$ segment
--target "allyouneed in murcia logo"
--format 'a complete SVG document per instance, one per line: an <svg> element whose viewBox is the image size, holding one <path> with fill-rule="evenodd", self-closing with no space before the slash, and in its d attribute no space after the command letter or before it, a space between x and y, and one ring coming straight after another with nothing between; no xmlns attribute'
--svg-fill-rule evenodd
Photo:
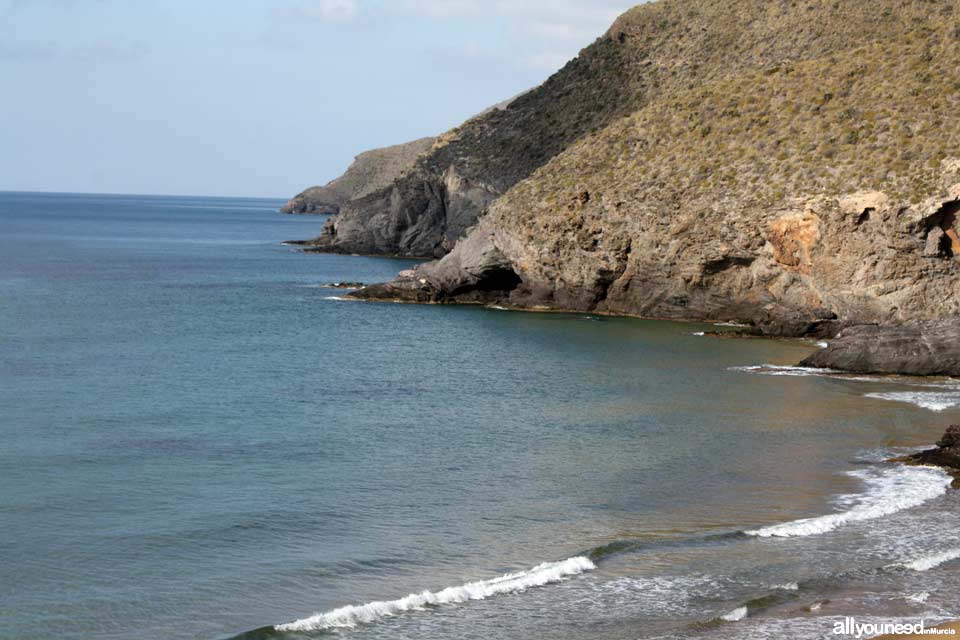
<svg viewBox="0 0 960 640"><path fill-rule="evenodd" d="M957 630L948 628L940 629L927 627L926 622L922 620L916 624L898 623L857 623L854 617L846 617L843 621L839 621L834 624L833 633L837 635L852 636L858 638L871 638L875 636L887 634L910 636L911 635L932 635L955 636Z"/></svg>

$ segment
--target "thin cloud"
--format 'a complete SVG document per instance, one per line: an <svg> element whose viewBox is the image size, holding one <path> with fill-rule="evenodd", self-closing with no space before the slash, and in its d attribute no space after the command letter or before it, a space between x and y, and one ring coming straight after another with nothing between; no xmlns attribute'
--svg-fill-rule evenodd
<svg viewBox="0 0 960 640"><path fill-rule="evenodd" d="M300 6L295 9L281 12L289 16L319 20L325 22L348 22L353 20L359 15L361 7L358 0L314 0L314 1Z"/></svg>
<svg viewBox="0 0 960 640"><path fill-rule="evenodd" d="M490 17L537 18L543 19L547 15L552 21L563 22L570 21L603 23L612 21L618 15L637 2L625 2L613 0L528 0L521 2L510 0L394 0L390 4L391 8L403 13L414 14L434 18L448 18L486 16Z"/></svg>
<svg viewBox="0 0 960 640"><path fill-rule="evenodd" d="M551 72L560 69L570 60L570 56L564 52L547 52L534 54L523 59L523 65L527 68L534 70Z"/></svg>
<svg viewBox="0 0 960 640"><path fill-rule="evenodd" d="M149 51L147 47L140 43L104 42L95 42L90 44L65 45L44 43L0 44L0 60L16 62L31 61L60 60L67 59L76 61L101 63L114 62L127 62L140 59L147 55Z"/></svg>
<svg viewBox="0 0 960 640"><path fill-rule="evenodd" d="M504 58L518 67L540 71L555 71L605 31L619 15L642 0L527 0L523 2L512 0L392 0L379 6L381 11L435 21L469 20L474 25L484 22L501 25L504 32L504 40L498 44L500 52L489 52L490 57ZM477 57L476 49L469 51L470 57Z"/></svg>
<svg viewBox="0 0 960 640"><path fill-rule="evenodd" d="M472 61L487 59L492 63L508 65L518 70L555 71L607 30L619 15L642 0L472 0L291 0L295 3L273 12L288 25L310 21L347 28L370 28L404 19L413 19L428 29L436 29L441 33L447 34L465 31L470 40L452 48L449 55ZM449 46L439 43L441 49Z"/></svg>
<svg viewBox="0 0 960 640"><path fill-rule="evenodd" d="M529 24L524 30L531 35L544 40L553 41L569 41L584 42L596 38L599 34L596 29L578 24L534 21Z"/></svg>

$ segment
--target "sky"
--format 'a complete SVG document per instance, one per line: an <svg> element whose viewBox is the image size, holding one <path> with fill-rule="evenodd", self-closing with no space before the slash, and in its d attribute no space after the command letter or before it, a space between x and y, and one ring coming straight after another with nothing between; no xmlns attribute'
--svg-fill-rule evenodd
<svg viewBox="0 0 960 640"><path fill-rule="evenodd" d="M342 173L355 155L365 150L444 132L485 108L539 84L603 32L617 16L639 0L0 0L0 190L289 197L306 187L327 182Z"/></svg>

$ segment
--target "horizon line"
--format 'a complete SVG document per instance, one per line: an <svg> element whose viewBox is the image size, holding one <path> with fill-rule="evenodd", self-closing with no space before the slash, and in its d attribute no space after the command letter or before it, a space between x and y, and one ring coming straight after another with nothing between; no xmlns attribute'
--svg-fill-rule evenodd
<svg viewBox="0 0 960 640"><path fill-rule="evenodd" d="M0 193L14 193L40 195L44 194L51 195L79 195L102 196L127 196L150 197L182 197L205 198L250 199L289 200L289 196L246 196L211 194L195 194L183 193L179 194L169 193L142 193L122 192L100 191L67 191L45 190L15 189L10 189L0 188Z"/></svg>

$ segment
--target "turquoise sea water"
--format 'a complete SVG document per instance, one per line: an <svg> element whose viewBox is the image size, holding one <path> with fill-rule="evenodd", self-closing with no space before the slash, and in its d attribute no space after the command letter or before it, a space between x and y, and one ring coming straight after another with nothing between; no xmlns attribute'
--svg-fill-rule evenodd
<svg viewBox="0 0 960 640"><path fill-rule="evenodd" d="M931 443L959 414L957 385L839 378L754 365L792 365L816 347L813 343L715 338L694 335L715 327L564 314L528 314L473 307L431 307L346 302L331 281L384 281L412 263L397 260L298 253L280 242L317 234L322 218L280 216L274 200L0 193L0 638L124 639L265 637L617 639L659 637L832 637L833 617L960 617L960 503L941 472L876 463L889 453Z"/></svg>

